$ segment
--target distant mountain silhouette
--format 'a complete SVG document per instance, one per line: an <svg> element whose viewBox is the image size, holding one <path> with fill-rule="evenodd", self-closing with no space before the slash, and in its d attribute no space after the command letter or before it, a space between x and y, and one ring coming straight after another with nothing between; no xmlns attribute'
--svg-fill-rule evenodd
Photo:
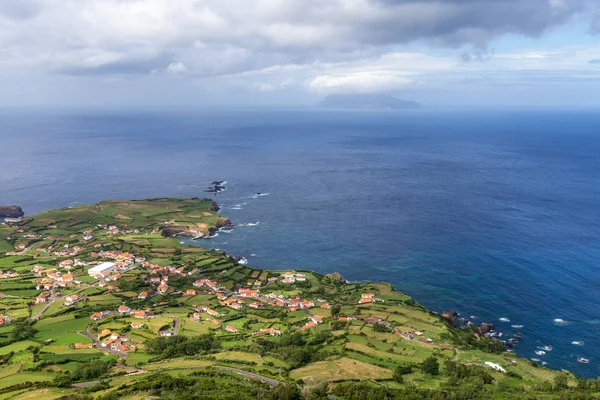
<svg viewBox="0 0 600 400"><path fill-rule="evenodd" d="M336 109L357 109L388 110L417 109L424 107L419 103L412 101L401 100L389 95L375 94L330 94L323 100L316 105L321 108Z"/></svg>

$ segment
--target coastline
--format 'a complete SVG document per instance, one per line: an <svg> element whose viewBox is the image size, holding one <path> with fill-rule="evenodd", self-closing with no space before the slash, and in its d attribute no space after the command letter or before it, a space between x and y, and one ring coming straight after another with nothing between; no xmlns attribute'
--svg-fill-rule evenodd
<svg viewBox="0 0 600 400"><path fill-rule="evenodd" d="M159 206L163 203L169 208L170 203L176 204L181 203L186 204L191 201L190 206L197 202L206 200L196 199L174 199L160 198L155 199L136 201L111 201L103 202L97 205L91 205L53 210L41 215L57 213L64 215L68 215L71 213L78 213L80 209L89 209L102 210L108 207L116 207L119 209L128 209L130 204L136 207L143 204L149 207ZM407 296L397 291L393 284L384 282L379 284L390 288L389 292L405 296L403 301L407 304L414 306L430 314L435 314L438 319L444 317L446 321L450 321L458 316L448 312L449 317L429 310L415 302ZM216 216L206 214L200 215L191 211L191 215L198 215L199 218L211 218L214 224L214 229L228 229L224 226L217 228L218 221L224 218L220 215ZM299 269L294 272L314 275L319 281L326 276L310 270ZM344 280L345 285L350 286L367 287L372 284L368 282L353 283ZM114 217L121 221L131 221L132 217L128 216L121 212L118 212ZM224 259L233 259L239 265L244 265L244 263L239 263L240 259L236 259L227 255L223 250L220 253ZM37 220L40 216L27 217L23 223L27 224L32 220ZM270 273L283 274L285 271L267 270L256 270ZM161 222L162 226L178 225L171 221ZM490 328L487 332L479 331L486 338L492 329ZM337 280L341 280L341 275L337 274ZM168 213L176 213L176 210ZM215 213L217 212L211 209L211 212ZM361 321L363 320L357 317L357 320ZM176 217L174 221L180 218ZM128 235L125 231L123 234Z"/></svg>
<svg viewBox="0 0 600 400"><path fill-rule="evenodd" d="M477 326L478 330L482 336L491 339L496 340L504 344L507 353L514 353L519 357L524 358L536 363L542 367L548 367L549 363L538 357L528 357L524 354L519 354L518 345L524 339L524 335L518 330L523 328L523 325L510 325L513 330L512 335L505 333L498 324L491 321L474 321L479 318L475 316L463 317L460 312L449 309L445 307L438 310L432 309L422 306L418 299L415 299L419 305L431 313L438 315L447 322L454 328L467 328L471 326ZM240 225L230 222L231 224L226 227L217 228L213 235L196 238L192 240L202 239L209 240L217 237L219 232L223 230L231 231ZM232 255L221 249L216 249L224 252L224 254L238 260L243 260L241 265L248 265L248 259L246 255L240 254ZM537 347L543 354L536 352L537 356L546 355L546 351L552 351L552 346L546 345ZM372 280L364 280L352 281L342 278L346 284L351 284L356 283L363 284L370 283ZM500 323L508 323L512 322L507 318L499 315L494 319ZM376 283L388 285L395 291L400 291L392 282L380 281ZM341 274L337 271L332 270L323 272L324 275L331 274L338 274L341 278ZM309 270L295 269L300 272L316 273L316 271ZM261 267L257 265L249 265L252 267ZM222 218L230 219L220 214ZM195 243L189 243L194 247ZM217 213L221 210L219 206ZM528 339L535 341L535 338Z"/></svg>

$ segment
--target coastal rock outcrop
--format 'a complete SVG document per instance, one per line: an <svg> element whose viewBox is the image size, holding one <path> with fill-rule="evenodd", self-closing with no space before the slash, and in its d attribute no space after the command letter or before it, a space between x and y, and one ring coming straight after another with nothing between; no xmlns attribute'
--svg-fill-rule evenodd
<svg viewBox="0 0 600 400"><path fill-rule="evenodd" d="M481 332L481 333L485 334L495 330L496 328L497 327L493 324L489 323L482 323L479 328Z"/></svg>
<svg viewBox="0 0 600 400"><path fill-rule="evenodd" d="M216 233L221 229L229 229L233 228L233 224L232 223L229 219L225 218L220 218L215 225L215 227L212 227L208 228L208 232L209 236L213 236Z"/></svg>
<svg viewBox="0 0 600 400"><path fill-rule="evenodd" d="M187 226L181 225L169 225L162 227L161 231L161 235L165 237L186 236L197 238L211 236L215 235L220 229L231 229L233 226L232 222L226 218L221 218L216 222L215 226L206 228L191 228Z"/></svg>
<svg viewBox="0 0 600 400"><path fill-rule="evenodd" d="M446 310L441 314L443 318L447 321L454 327L455 327L459 326L460 322L457 311L450 311Z"/></svg>
<svg viewBox="0 0 600 400"><path fill-rule="evenodd" d="M195 236L196 233L190 230L188 227L184 226L173 225L170 225L163 227L161 231L161 235L165 237L172 237L180 235L189 236Z"/></svg>
<svg viewBox="0 0 600 400"><path fill-rule="evenodd" d="M325 276L333 280L338 281L344 281L344 279L340 273L338 272L335 272L328 274Z"/></svg>
<svg viewBox="0 0 600 400"><path fill-rule="evenodd" d="M21 207L13 205L14 206L0 206L0 218L18 218L24 216L24 213Z"/></svg>

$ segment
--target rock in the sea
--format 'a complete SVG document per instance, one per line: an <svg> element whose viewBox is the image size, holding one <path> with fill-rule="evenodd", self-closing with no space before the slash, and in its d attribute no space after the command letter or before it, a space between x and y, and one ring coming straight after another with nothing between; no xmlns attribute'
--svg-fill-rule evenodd
<svg viewBox="0 0 600 400"><path fill-rule="evenodd" d="M0 206L0 217L13 218L18 218L24 216L24 213L21 207L12 205L14 206Z"/></svg>

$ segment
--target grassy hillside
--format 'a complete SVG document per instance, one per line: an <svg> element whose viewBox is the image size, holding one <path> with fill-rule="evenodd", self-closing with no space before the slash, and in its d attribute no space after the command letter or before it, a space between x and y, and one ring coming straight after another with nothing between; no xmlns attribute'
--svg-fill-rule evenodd
<svg viewBox="0 0 600 400"><path fill-rule="evenodd" d="M231 399L246 398L317 398L480 399L568 399L600 397L598 381L579 380L570 373L550 370L505 351L504 346L475 329L460 330L386 283L346 283L336 274L324 275L309 271L284 271L253 269L220 252L182 246L178 239L161 236L165 226L182 226L192 231L214 229L223 220L211 199L158 199L141 201L114 201L49 211L32 216L15 225L0 225L0 312L3 322L0 326L0 398L23 399L90 398L97 399L186 398ZM101 263L113 263L114 267L100 275L90 276L87 270Z"/></svg>

